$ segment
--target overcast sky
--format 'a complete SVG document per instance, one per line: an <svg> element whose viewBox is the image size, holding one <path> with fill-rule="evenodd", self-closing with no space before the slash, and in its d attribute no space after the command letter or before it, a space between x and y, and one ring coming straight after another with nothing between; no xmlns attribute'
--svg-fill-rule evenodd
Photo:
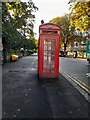
<svg viewBox="0 0 90 120"><path fill-rule="evenodd" d="M69 10L67 9L69 8L68 1L70 0L31 0L35 3L35 7L36 6L40 9L35 13L34 13L36 18L35 21L34 28L34 32L38 35L34 37L38 38L39 32L39 25L41 24L41 20L44 20L45 23L49 22L51 20L56 17L61 16L63 16L66 12L67 14Z"/></svg>
<svg viewBox="0 0 90 120"><path fill-rule="evenodd" d="M35 36L37 39L39 34L38 33L39 29L38 31L39 27L40 23L41 25L41 20L43 19L45 23L49 22L50 20L56 17L64 15L66 12L67 14L69 10L67 9L69 8L68 1L70 0L34 0L32 1L36 4L35 5L40 9L35 13L36 19L34 27L35 26L34 28L34 32L37 33L37 36Z"/></svg>

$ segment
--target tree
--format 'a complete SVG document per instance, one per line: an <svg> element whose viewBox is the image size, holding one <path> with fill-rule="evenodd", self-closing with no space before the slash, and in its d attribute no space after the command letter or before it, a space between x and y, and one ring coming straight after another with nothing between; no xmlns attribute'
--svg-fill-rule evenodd
<svg viewBox="0 0 90 120"><path fill-rule="evenodd" d="M37 50L37 46L38 42L33 36L29 36L29 40L28 38L29 43L28 48L33 50Z"/></svg>
<svg viewBox="0 0 90 120"><path fill-rule="evenodd" d="M66 48L69 47L73 47L74 46L74 42L76 42L81 43L82 39L85 44L86 40L86 36L85 38L84 33L82 33L78 30L75 30L73 26L72 28L70 25L70 15L67 14L67 15L59 17L57 17L51 20L50 22L55 24L59 26L61 28L60 31L60 37L61 35L60 40L61 47L64 47L64 51L66 51Z"/></svg>
<svg viewBox="0 0 90 120"><path fill-rule="evenodd" d="M11 15L13 19L14 23L15 27L16 25L17 30L21 32L24 36L26 36L30 34L34 35L32 34L34 34L33 31L34 24L33 24L35 20L35 15L31 14L34 12L38 10L38 9L32 1L32 0L27 1L29 2L16 2L6 3L7 8Z"/></svg>
<svg viewBox="0 0 90 120"><path fill-rule="evenodd" d="M61 39L61 46L64 46L64 51L66 51L66 49L67 45L71 45L75 36L77 36L75 34L75 30L72 28L70 28L69 17L69 15L64 15L66 16L58 17L57 17L51 20L50 22L51 22L57 25L61 28L60 35L61 33L60 41ZM72 40L72 38L73 38L73 39Z"/></svg>
<svg viewBox="0 0 90 120"><path fill-rule="evenodd" d="M89 0L85 1L87 0L73 0L75 1L70 0L69 5L70 3L71 17L70 21L71 27L75 27L75 29L77 29L81 31L82 33L83 31L87 32L90 27L90 1Z"/></svg>
<svg viewBox="0 0 90 120"><path fill-rule="evenodd" d="M2 3L2 39L3 37L2 41L4 50L4 57L6 62L7 52L9 52L11 48L12 49L18 48L22 45L23 47L28 42L26 36L27 38L27 34L29 34L33 36L34 35L33 30L33 24L35 17L32 13L33 12L37 10L37 8L31 0L30 1L26 3L18 2L12 2Z"/></svg>

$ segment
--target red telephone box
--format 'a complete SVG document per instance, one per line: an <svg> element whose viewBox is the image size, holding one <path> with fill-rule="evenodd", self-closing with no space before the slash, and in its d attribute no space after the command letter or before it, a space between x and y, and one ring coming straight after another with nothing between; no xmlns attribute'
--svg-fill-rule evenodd
<svg viewBox="0 0 90 120"><path fill-rule="evenodd" d="M50 23L45 23L47 24L43 24L39 26L39 34L38 49L38 75L41 77L47 78L51 78L58 77L59 69L59 59L60 43L60 28L54 24Z"/></svg>

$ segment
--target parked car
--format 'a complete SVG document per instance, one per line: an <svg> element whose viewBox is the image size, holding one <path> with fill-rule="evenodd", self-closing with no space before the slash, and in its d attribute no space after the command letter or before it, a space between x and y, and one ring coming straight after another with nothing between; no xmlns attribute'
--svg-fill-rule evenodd
<svg viewBox="0 0 90 120"><path fill-rule="evenodd" d="M28 51L28 55L30 55L34 53L34 51L32 50L28 50L27 53Z"/></svg>
<svg viewBox="0 0 90 120"><path fill-rule="evenodd" d="M65 52L61 50L59 53L60 58L61 57L65 57Z"/></svg>
<svg viewBox="0 0 90 120"><path fill-rule="evenodd" d="M90 64L90 58L87 58L87 60Z"/></svg>

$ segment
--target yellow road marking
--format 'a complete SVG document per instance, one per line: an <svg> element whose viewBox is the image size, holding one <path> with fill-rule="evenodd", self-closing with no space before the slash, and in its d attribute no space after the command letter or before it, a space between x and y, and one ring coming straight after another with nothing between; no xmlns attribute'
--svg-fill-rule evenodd
<svg viewBox="0 0 90 120"><path fill-rule="evenodd" d="M77 80L69 75L68 75L73 81L83 89L88 93L90 94L90 87L88 86L84 83L79 80Z"/></svg>
<svg viewBox="0 0 90 120"><path fill-rule="evenodd" d="M90 87L85 84L86 83L82 82L76 78L67 73L64 72L65 75L66 73L69 77L70 78L78 85L89 94L90 94ZM62 70L62 72L63 72L63 71Z"/></svg>

